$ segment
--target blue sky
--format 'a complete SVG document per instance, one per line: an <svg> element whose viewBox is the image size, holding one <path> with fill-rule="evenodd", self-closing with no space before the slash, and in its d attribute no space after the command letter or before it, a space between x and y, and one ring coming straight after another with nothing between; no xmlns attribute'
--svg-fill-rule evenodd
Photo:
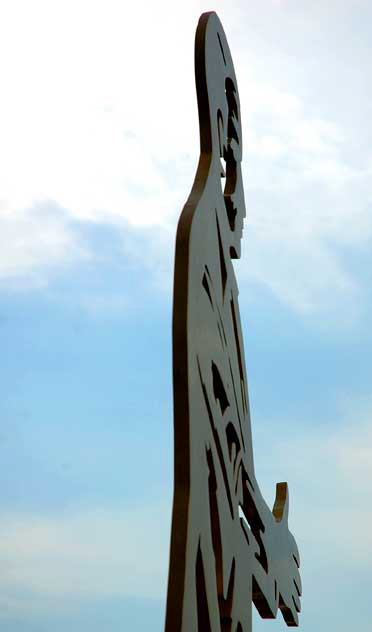
<svg viewBox="0 0 372 632"><path fill-rule="evenodd" d="M372 395L371 272L372 208L372 91L370 86L372 5L362 0L319 2L280 0L175 3L165 0L156 3L23 1L15 0L0 9L1 82L4 96L0 105L0 340L2 361L0 365L0 628L7 632L163 630L172 489L171 293L174 239L177 219L191 186L198 157L198 126L193 71L193 38L200 13L215 8L224 26L235 64L241 100L244 148L243 165L247 212L241 260L236 264L246 353L257 478L269 504L273 501L276 481L288 480L290 492L290 524L300 547L304 596L301 628L305 631L370 632L369 589L372 583ZM254 631L284 630L284 621L263 621L254 614Z"/></svg>

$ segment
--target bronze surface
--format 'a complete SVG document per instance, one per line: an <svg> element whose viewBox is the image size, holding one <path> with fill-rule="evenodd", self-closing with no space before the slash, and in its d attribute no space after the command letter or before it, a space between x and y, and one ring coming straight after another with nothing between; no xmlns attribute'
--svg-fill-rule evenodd
<svg viewBox="0 0 372 632"><path fill-rule="evenodd" d="M273 511L264 501L255 477L245 361L238 300L238 290L231 258L239 258L245 208L241 171L242 141L239 97L232 59L222 26L216 14L212 12L201 15L197 29L195 45L195 70L199 114L201 151L195 179L190 195L179 219L176 242L173 318L173 358L175 477L168 589L165 632L250 632L252 628L251 604L252 599L262 618L275 618L279 607L288 626L297 626L301 589L298 548L288 526L288 489L286 483L278 483Z"/></svg>

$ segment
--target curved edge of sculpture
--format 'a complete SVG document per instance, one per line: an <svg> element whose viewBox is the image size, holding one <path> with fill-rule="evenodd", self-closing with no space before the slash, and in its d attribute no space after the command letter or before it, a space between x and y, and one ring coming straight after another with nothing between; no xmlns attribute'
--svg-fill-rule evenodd
<svg viewBox="0 0 372 632"><path fill-rule="evenodd" d="M241 171L242 138L238 89L231 55L221 23L214 12L202 14L197 28L195 43L195 72L200 126L200 156L193 187L179 219L176 241L173 312L174 468L174 491L165 632L251 632L251 600L263 618L274 618L279 607L288 626L297 626L301 590L298 548L288 528L288 488L286 483L278 483L273 511L267 507L255 478L243 340L240 322L237 285L231 259L239 258L245 208Z"/></svg>

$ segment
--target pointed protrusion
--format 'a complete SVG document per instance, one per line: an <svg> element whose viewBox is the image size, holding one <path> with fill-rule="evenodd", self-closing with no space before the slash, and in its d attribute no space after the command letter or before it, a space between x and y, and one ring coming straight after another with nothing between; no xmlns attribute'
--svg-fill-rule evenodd
<svg viewBox="0 0 372 632"><path fill-rule="evenodd" d="M281 523L283 520L288 523L289 503L289 497L288 486L286 482L281 482L276 484L276 496L272 512L276 521Z"/></svg>

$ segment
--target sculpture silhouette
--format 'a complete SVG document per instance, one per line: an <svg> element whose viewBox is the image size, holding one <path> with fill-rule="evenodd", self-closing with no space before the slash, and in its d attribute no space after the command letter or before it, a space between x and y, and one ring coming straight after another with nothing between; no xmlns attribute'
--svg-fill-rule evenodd
<svg viewBox="0 0 372 632"><path fill-rule="evenodd" d="M193 188L179 220L176 243L173 318L173 349L175 480L165 632L250 632L252 599L262 617L274 618L279 607L288 626L297 626L300 594L299 557L296 543L288 528L288 493L286 483L278 483L274 508L270 510L263 499L255 479L246 373L238 301L238 290L231 258L239 258L245 208L241 171L242 145L239 98L232 59L222 26L216 14L212 12L201 15L197 29L195 47L195 70L199 113L201 152Z"/></svg>

